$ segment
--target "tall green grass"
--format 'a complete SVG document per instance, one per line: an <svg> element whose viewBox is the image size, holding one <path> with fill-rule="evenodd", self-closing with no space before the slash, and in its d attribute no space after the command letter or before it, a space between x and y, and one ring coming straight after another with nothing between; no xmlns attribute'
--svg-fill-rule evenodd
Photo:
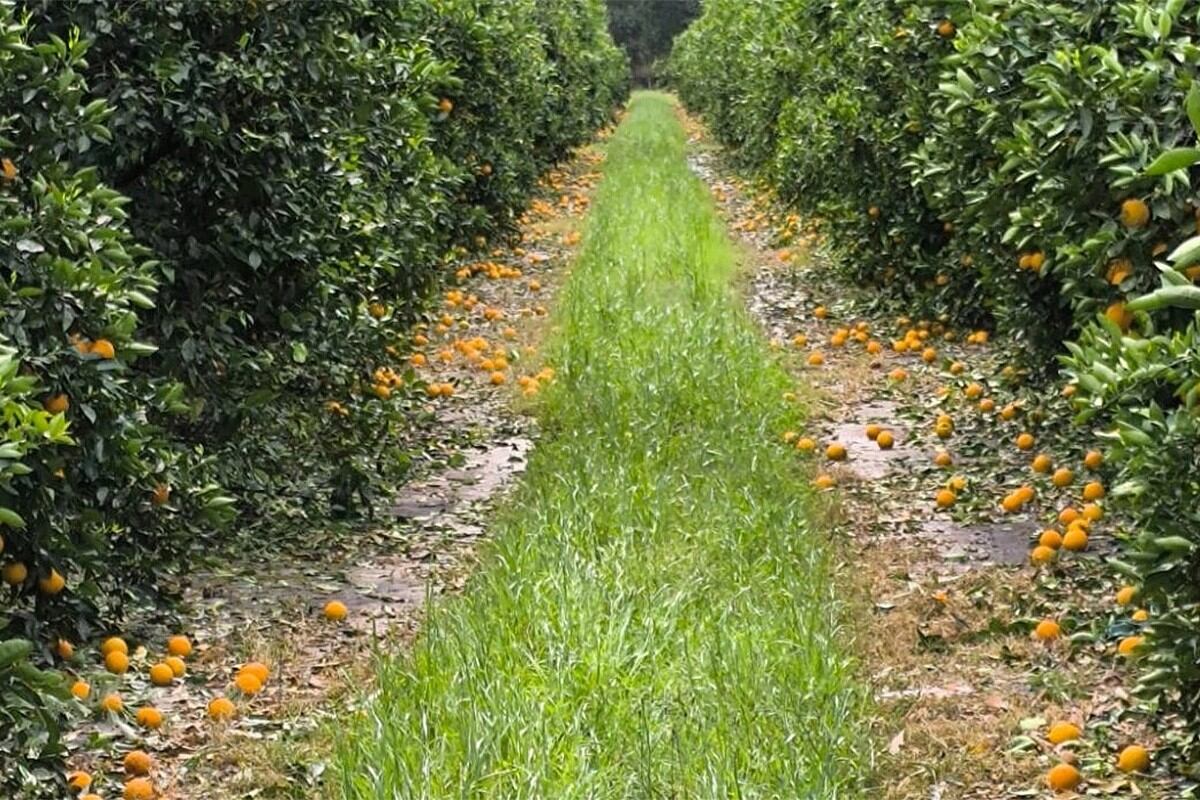
<svg viewBox="0 0 1200 800"><path fill-rule="evenodd" d="M551 346L559 381L545 398L545 430L517 495L498 523L497 538L466 595L435 610L414 653L383 660L379 690L342 738L337 758L339 785L345 798L846 798L857 796L870 751L826 547L807 517L811 497L778 435L798 422L780 399L790 386L729 289L735 258L705 188L686 167L684 136L671 98L640 93L613 139L582 252L558 312L560 331Z"/></svg>

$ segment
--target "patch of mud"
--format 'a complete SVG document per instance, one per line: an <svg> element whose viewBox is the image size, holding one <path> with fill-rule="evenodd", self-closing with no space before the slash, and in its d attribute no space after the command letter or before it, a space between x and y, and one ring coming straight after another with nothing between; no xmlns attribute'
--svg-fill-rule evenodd
<svg viewBox="0 0 1200 800"><path fill-rule="evenodd" d="M1031 518L1013 522L994 522L968 526L964 526L948 520L934 519L923 521L917 534L937 543L941 559L950 562L967 563L983 566L1018 566L1026 563L1030 546L1030 533L1038 529L1036 520Z"/></svg>

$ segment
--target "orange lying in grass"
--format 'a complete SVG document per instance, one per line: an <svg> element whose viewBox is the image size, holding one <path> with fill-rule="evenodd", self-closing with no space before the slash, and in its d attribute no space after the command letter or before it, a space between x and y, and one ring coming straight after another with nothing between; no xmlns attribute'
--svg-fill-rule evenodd
<svg viewBox="0 0 1200 800"><path fill-rule="evenodd" d="M152 766L152 760L149 754L141 750L134 750L125 755L123 762L123 768L126 773L132 775L148 775Z"/></svg>
<svg viewBox="0 0 1200 800"><path fill-rule="evenodd" d="M156 686L162 687L171 685L175 677L175 673L168 664L159 662L151 666L149 670L149 676L152 684Z"/></svg>
<svg viewBox="0 0 1200 800"><path fill-rule="evenodd" d="M67 778L68 787L77 792L85 790L92 785L92 776L84 771L81 770L68 773Z"/></svg>
<svg viewBox="0 0 1200 800"><path fill-rule="evenodd" d="M178 656L169 656L164 659L163 663L167 665L172 671L175 677L183 677L186 673L186 666L184 660Z"/></svg>
<svg viewBox="0 0 1200 800"><path fill-rule="evenodd" d="M825 361L823 355L818 351L814 351L807 357L807 364L810 366L819 366L823 365Z"/></svg>
<svg viewBox="0 0 1200 800"><path fill-rule="evenodd" d="M1061 633L1061 629L1058 623L1053 620L1045 619L1038 623L1034 630L1034 636L1041 641L1050 641L1058 639Z"/></svg>
<svg viewBox="0 0 1200 800"><path fill-rule="evenodd" d="M947 509L951 507L955 504L957 497L954 492L949 489L942 489L937 492L935 499L936 506L940 509Z"/></svg>
<svg viewBox="0 0 1200 800"><path fill-rule="evenodd" d="M1082 732L1080 728L1073 724L1068 722L1061 722L1053 724L1047 733L1047 738L1053 745L1058 745L1081 738Z"/></svg>
<svg viewBox="0 0 1200 800"><path fill-rule="evenodd" d="M1044 474L1051 471L1053 464L1052 459L1047 454L1039 454L1032 461L1031 467L1034 472Z"/></svg>
<svg viewBox="0 0 1200 800"><path fill-rule="evenodd" d="M1034 437L1029 432L1024 432L1017 436L1015 443L1018 450L1026 451L1031 450L1035 443Z"/></svg>
<svg viewBox="0 0 1200 800"><path fill-rule="evenodd" d="M163 714L156 708L147 706L138 709L135 716L137 723L148 729L153 730L160 728L164 720Z"/></svg>
<svg viewBox="0 0 1200 800"><path fill-rule="evenodd" d="M187 636L177 635L169 638L167 644L167 651L169 655L185 658L191 655L193 648L191 643Z"/></svg>
<svg viewBox="0 0 1200 800"><path fill-rule="evenodd" d="M875 441L883 429L879 424L868 424L865 429L865 435L870 440Z"/></svg>
<svg viewBox="0 0 1200 800"><path fill-rule="evenodd" d="M1057 551L1051 548L1040 545L1033 549L1030 556L1031 562L1035 565L1040 566L1048 564L1054 561L1057 555Z"/></svg>
<svg viewBox="0 0 1200 800"><path fill-rule="evenodd" d="M1102 483L1096 481L1092 481L1085 485L1083 492L1083 499L1090 502L1101 499L1105 496L1105 490Z"/></svg>
<svg viewBox="0 0 1200 800"><path fill-rule="evenodd" d="M1146 771L1150 765L1150 755L1146 748L1139 745L1129 745L1119 755L1117 762L1117 768L1126 773Z"/></svg>
<svg viewBox="0 0 1200 800"><path fill-rule="evenodd" d="M1082 780L1080 773L1073 765L1061 763L1051 769L1047 774L1047 784L1054 792L1065 792L1074 790Z"/></svg>
<svg viewBox="0 0 1200 800"><path fill-rule="evenodd" d="M121 697L118 693L114 692L107 695L101 700L100 705L101 709L108 712L118 713L124 709L124 705Z"/></svg>
<svg viewBox="0 0 1200 800"><path fill-rule="evenodd" d="M129 658L124 652L118 651L114 651L105 656L104 661L105 668L110 672L114 674L123 674L129 669Z"/></svg>
<svg viewBox="0 0 1200 800"><path fill-rule="evenodd" d="M894 435L889 431L884 430L879 433L876 439L876 443L880 449L891 449L894 445Z"/></svg>
<svg viewBox="0 0 1200 800"><path fill-rule="evenodd" d="M1103 463L1103 457L1101 453L1093 450L1088 452L1085 456L1084 461L1085 467L1094 471L1099 469Z"/></svg>
<svg viewBox="0 0 1200 800"><path fill-rule="evenodd" d="M1086 549L1088 542L1088 535L1082 527L1076 526L1071 526L1063 537L1062 547L1066 550L1078 552Z"/></svg>
<svg viewBox="0 0 1200 800"><path fill-rule="evenodd" d="M816 449L816 441L809 437L801 437L796 442L795 448L802 452L810 452Z"/></svg>
<svg viewBox="0 0 1200 800"><path fill-rule="evenodd" d="M1074 479L1074 474L1071 469L1063 467L1056 470L1053 474L1051 480L1056 487L1063 488L1071 484Z"/></svg>
<svg viewBox="0 0 1200 800"><path fill-rule="evenodd" d="M211 701L207 708L208 716L215 721L227 721L233 718L236 714L236 708L231 701L223 697L219 697Z"/></svg>
<svg viewBox="0 0 1200 800"><path fill-rule="evenodd" d="M260 662L256 662L252 661L245 664L239 669L239 673L246 673L254 675L262 684L266 684L270 673L268 667L264 664Z"/></svg>
<svg viewBox="0 0 1200 800"><path fill-rule="evenodd" d="M1125 606L1131 604L1137 595L1137 589L1133 586L1125 585L1116 594L1116 602L1120 605Z"/></svg>
<svg viewBox="0 0 1200 800"><path fill-rule="evenodd" d="M245 671L241 671L235 677L234 684L241 693L248 696L253 696L259 693L263 687L262 683L257 676Z"/></svg>
<svg viewBox="0 0 1200 800"><path fill-rule="evenodd" d="M1137 635L1123 638L1118 644L1118 653L1123 656L1129 657L1134 656L1145 641L1143 636Z"/></svg>
<svg viewBox="0 0 1200 800"><path fill-rule="evenodd" d="M842 461L846 459L847 453L845 446L839 443L835 442L829 444L826 448L825 454L828 459L832 461Z"/></svg>
<svg viewBox="0 0 1200 800"><path fill-rule="evenodd" d="M1047 529L1042 532L1039 537L1039 545L1056 550L1062 546L1063 541L1063 537L1057 530L1051 529Z"/></svg>
<svg viewBox="0 0 1200 800"><path fill-rule="evenodd" d="M951 466L953 462L953 458L949 452L943 450L936 453L934 457L934 462L937 466L945 468Z"/></svg>
<svg viewBox="0 0 1200 800"><path fill-rule="evenodd" d="M91 693L91 688L89 684L82 680L77 680L72 685L70 689L73 696L82 701L88 699Z"/></svg>
<svg viewBox="0 0 1200 800"><path fill-rule="evenodd" d="M831 476L827 474L821 474L816 477L813 484L818 488L824 490L832 488L836 485L836 480Z"/></svg>
<svg viewBox="0 0 1200 800"><path fill-rule="evenodd" d="M147 778L138 777L131 780L126 783L123 790L123 800L153 800L155 794L155 790L151 781Z"/></svg>
<svg viewBox="0 0 1200 800"><path fill-rule="evenodd" d="M348 610L344 603L337 600L331 600L323 607L323 614L326 619L332 621L341 621L345 619L348 613Z"/></svg>

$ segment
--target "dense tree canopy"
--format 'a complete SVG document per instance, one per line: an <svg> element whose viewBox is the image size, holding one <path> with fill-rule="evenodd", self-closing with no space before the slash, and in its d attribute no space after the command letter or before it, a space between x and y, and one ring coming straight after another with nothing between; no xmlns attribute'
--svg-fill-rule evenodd
<svg viewBox="0 0 1200 800"><path fill-rule="evenodd" d="M635 79L642 83L650 83L654 77L654 62L669 53L675 36L684 29L700 12L700 0L607 0L610 18L610 30L613 37L629 54Z"/></svg>

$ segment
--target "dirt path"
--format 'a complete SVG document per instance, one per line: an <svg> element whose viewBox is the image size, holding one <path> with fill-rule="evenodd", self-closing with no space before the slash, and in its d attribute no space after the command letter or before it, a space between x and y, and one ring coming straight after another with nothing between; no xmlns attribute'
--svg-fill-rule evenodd
<svg viewBox="0 0 1200 800"><path fill-rule="evenodd" d="M130 749L146 750L155 762L151 777L160 798L325 798L324 773L334 731L352 696L369 684L374 648L403 646L418 631L427 601L463 588L481 540L487 536L487 518L522 471L537 430L526 399L553 377L541 369L537 348L548 306L565 276L598 175L599 155L591 146L548 175L522 222L520 243L460 264L437 308L409 336L411 351L392 353L395 372L414 371L414 415L423 452L412 479L373 524L321 530L310 543L271 548L229 563L227 569L191 574L181 586L183 631L165 617L141 616L119 633L130 642L131 667L124 676L110 676L79 653L74 674L91 685L89 704L110 693L119 693L125 709L116 715L101 710L70 733L71 767L91 775L93 789L105 797L118 797L128 776L120 764ZM184 632L194 645L185 676L166 687L150 685L148 667L161 659L167 638ZM265 663L271 674L261 692L249 698L230 686L242 664ZM214 723L206 713L209 701L224 695L237 702L238 716L228 723ZM150 705L166 718L157 731L138 725L134 712ZM328 601L343 602L349 614L341 624L324 619L322 609Z"/></svg>
<svg viewBox="0 0 1200 800"><path fill-rule="evenodd" d="M1099 558L1112 550L1117 519L1093 524L1086 553L1061 553L1054 566L1038 569L1028 563L1032 546L1064 506L1084 507L1078 492L1083 480L1104 480L1082 469L1083 446L1064 425L1041 430L1058 398L1039 398L1024 388L999 351L930 323L916 352L896 353L891 342L919 324L866 311L870 300L837 283L815 230L757 194L728 167L699 124L690 121L692 169L704 179L746 250L745 303L797 377L799 397L817 396L807 430L781 433L792 444L811 437L817 450L797 459L837 483L828 496L826 525L845 545L844 577L864 598L855 624L864 672L876 701L880 762L878 796L892 800L983 800L1057 796L1047 788L1047 772L1060 762L1074 765L1084 777L1077 791L1104 796L1178 798L1191 785L1156 768L1151 776L1130 776L1115 769L1117 751L1134 742L1155 751L1161 733L1177 726L1171 719L1149 727L1151 712L1132 697L1133 674L1115 652L1117 642L1138 628L1112 599L1119 585ZM1075 466L1080 480L1061 489L1029 469L1036 452L1054 453L1056 462ZM1046 734L1057 722L1071 722L1084 732L1080 740L1054 745ZM1001 511L1000 500L1025 485L1036 497L1013 514ZM934 497L952 481L960 481L952 509L938 510ZM1043 619L1061 626L1061 636L1044 642L1030 634ZM894 435L894 446L884 450L866 434L872 424ZM845 445L847 459L828 463L820 454L830 441ZM1025 453L1012 444L1023 430L1037 434L1035 450ZM943 440L933 430L938 416L950 416L954 430ZM953 463L939 468L933 456L944 449ZM972 382L984 389L979 398L968 397ZM928 364L920 355L927 347L936 350ZM820 353L824 364L812 366L812 353ZM977 406L985 396L996 408Z"/></svg>

